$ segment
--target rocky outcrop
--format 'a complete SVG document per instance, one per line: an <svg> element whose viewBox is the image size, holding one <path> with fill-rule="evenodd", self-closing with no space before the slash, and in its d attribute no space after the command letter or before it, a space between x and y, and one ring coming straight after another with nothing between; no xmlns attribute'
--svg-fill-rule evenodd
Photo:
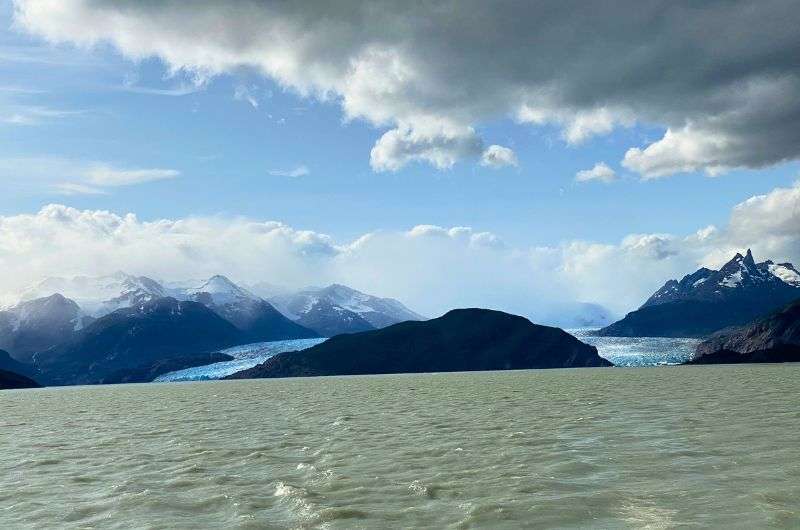
<svg viewBox="0 0 800 530"><path fill-rule="evenodd" d="M610 362L600 357L595 349L558 328L535 325L525 318L501 312L482 309L458 309L432 320L403 322L380 330L340 335L307 350L280 354L253 368L234 374L228 378L245 378L436 372L611 366Z"/></svg>
<svg viewBox="0 0 800 530"><path fill-rule="evenodd" d="M695 355L687 364L765 363L784 362L800 362L800 301L797 301L770 315L745 326L720 332L698 345Z"/></svg>

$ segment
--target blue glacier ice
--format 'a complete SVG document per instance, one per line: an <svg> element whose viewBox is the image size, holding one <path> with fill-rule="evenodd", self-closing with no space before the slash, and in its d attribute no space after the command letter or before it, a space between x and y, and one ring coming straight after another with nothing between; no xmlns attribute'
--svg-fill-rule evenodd
<svg viewBox="0 0 800 530"><path fill-rule="evenodd" d="M593 329L580 328L566 330L580 340L597 348L598 354L618 366L632 367L637 366L651 366L680 364L690 358L700 340L691 338L639 337L609 337L592 335Z"/></svg>
<svg viewBox="0 0 800 530"><path fill-rule="evenodd" d="M154 380L158 382L193 381L219 379L245 369L250 368L281 352L301 350L311 347L327 340L323 338L315 338L311 339L301 339L254 343L237 346L221 351L235 358L234 360L222 362L175 371L164 374Z"/></svg>

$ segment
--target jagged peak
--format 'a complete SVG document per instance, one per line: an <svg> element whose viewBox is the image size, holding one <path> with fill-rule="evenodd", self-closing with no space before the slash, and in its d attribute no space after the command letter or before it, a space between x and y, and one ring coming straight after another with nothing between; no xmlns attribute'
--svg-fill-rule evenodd
<svg viewBox="0 0 800 530"><path fill-rule="evenodd" d="M724 265L719 270L720 272L734 270L738 270L743 267L748 268L755 267L756 264L750 249L748 249L744 255L738 252Z"/></svg>
<svg viewBox="0 0 800 530"><path fill-rule="evenodd" d="M755 266L755 261L752 254L751 250L748 248L743 260L744 263L749 266Z"/></svg>

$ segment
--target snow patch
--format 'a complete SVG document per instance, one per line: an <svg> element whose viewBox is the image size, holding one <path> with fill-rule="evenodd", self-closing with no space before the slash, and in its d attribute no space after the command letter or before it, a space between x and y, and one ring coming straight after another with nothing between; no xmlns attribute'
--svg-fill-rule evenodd
<svg viewBox="0 0 800 530"><path fill-rule="evenodd" d="M784 282L795 287L800 287L800 273L785 264L771 264L769 267L769 272Z"/></svg>
<svg viewBox="0 0 800 530"><path fill-rule="evenodd" d="M258 299L255 295L240 287L224 276L220 275L215 275L207 280L197 287L185 289L183 293L185 297L192 299L201 294L205 293L209 295L213 303L217 305L223 305L236 302L242 299L249 299L253 300Z"/></svg>
<svg viewBox="0 0 800 530"><path fill-rule="evenodd" d="M730 288L735 288L741 284L743 279L743 274L741 269L735 273L728 276L719 282L719 285Z"/></svg>

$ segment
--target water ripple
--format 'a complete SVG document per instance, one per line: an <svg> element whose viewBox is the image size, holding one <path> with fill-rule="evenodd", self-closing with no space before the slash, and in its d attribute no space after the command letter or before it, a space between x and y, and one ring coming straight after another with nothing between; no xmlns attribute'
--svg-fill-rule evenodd
<svg viewBox="0 0 800 530"><path fill-rule="evenodd" d="M243 381L48 389L0 392L4 415L0 438L0 528L181 528L228 527L233 528L536 527L665 528L691 526L749 528L800 527L800 447L797 443L799 365L565 370Z"/></svg>

